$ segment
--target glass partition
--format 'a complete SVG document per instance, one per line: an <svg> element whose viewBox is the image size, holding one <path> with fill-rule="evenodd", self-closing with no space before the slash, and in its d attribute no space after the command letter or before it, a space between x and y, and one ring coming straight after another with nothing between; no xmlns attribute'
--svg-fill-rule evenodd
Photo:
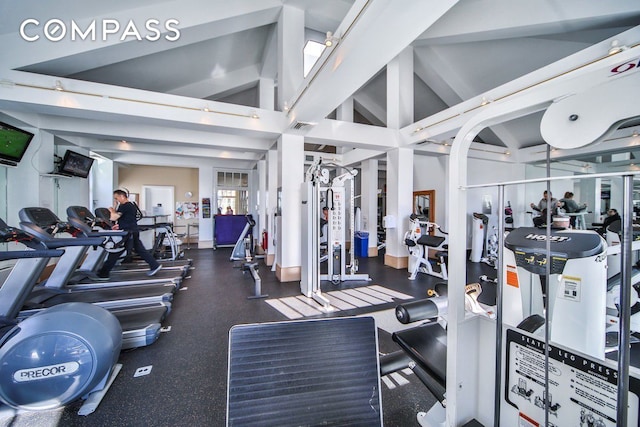
<svg viewBox="0 0 640 427"><path fill-rule="evenodd" d="M507 207L504 195L515 191L542 198L545 191L551 192L556 208L546 216L540 226L534 228L534 221L542 212L534 211L530 220L509 231L503 221L500 227L500 242L497 298L500 374L496 376L496 394L502 419L530 420L533 425L573 425L614 426L619 418L618 404L628 406L627 425L637 425L640 418L640 270L636 269L640 251L640 225L635 217L635 187L640 184L640 172L630 171L615 173L583 174L534 178L520 182L482 188L498 192L498 213ZM572 192L582 210L578 212L566 212L561 201L563 194ZM597 206L604 190L610 192L604 215L587 215L591 206ZM570 223L569 218L582 216L580 223Z"/></svg>

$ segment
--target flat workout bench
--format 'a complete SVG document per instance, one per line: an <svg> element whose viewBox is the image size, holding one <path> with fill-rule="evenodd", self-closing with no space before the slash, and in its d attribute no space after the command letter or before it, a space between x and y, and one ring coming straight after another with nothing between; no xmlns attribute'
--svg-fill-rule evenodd
<svg viewBox="0 0 640 427"><path fill-rule="evenodd" d="M233 326L230 331L227 406L227 426L238 426L362 425L367 426L382 426L381 396L379 375L377 331L373 317L358 317L269 323Z"/></svg>

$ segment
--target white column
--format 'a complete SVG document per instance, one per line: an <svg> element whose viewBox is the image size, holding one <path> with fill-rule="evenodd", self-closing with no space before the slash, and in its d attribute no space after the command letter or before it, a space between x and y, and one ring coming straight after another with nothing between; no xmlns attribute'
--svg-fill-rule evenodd
<svg viewBox="0 0 640 427"><path fill-rule="evenodd" d="M599 185L601 178L596 179L581 179L577 185L578 192L575 195L580 197L574 197L579 204L586 203L587 205L587 211L592 212L592 213L585 216L586 223L589 227L592 222L599 222L600 210L600 192L596 190L596 185Z"/></svg>
<svg viewBox="0 0 640 427"><path fill-rule="evenodd" d="M267 221L268 244L267 249L266 264L270 266L274 264L276 252L276 248L273 243L276 236L274 235L276 218L278 189L278 153L276 149L272 149L267 152Z"/></svg>
<svg viewBox="0 0 640 427"><path fill-rule="evenodd" d="M609 207L617 210L620 216L632 215L632 212L623 212L623 179L620 177L612 177L610 180L610 192Z"/></svg>
<svg viewBox="0 0 640 427"><path fill-rule="evenodd" d="M336 119L342 121L353 122L354 114L354 106L353 97L348 97L343 103L339 105L336 111Z"/></svg>
<svg viewBox="0 0 640 427"><path fill-rule="evenodd" d="M281 189L281 213L278 234L276 275L281 282L299 281L301 272L301 186L304 180L304 136L282 134L278 141L278 157L279 181Z"/></svg>
<svg viewBox="0 0 640 427"><path fill-rule="evenodd" d="M258 81L259 101L259 108L269 110L274 110L275 104L275 84L274 79L270 78L264 78L260 77Z"/></svg>
<svg viewBox="0 0 640 427"><path fill-rule="evenodd" d="M413 93L414 89L413 62L413 48L409 47L405 49L387 65L387 127L397 129L399 129L414 122L414 104Z"/></svg>
<svg viewBox="0 0 640 427"><path fill-rule="evenodd" d="M369 233L368 248L368 256L374 257L378 255L377 244L377 210L378 198L377 194L378 184L378 160L370 159L363 162L361 168L361 204L362 228Z"/></svg>
<svg viewBox="0 0 640 427"><path fill-rule="evenodd" d="M262 246L263 234L263 230L267 229L267 187L267 167L266 160L257 161L258 194L258 209L257 233L259 245Z"/></svg>
<svg viewBox="0 0 640 427"><path fill-rule="evenodd" d="M199 194L201 206L199 217L198 244L198 249L213 248L213 219L215 215L216 202L216 198L213 193L214 185L214 171L212 167L199 167ZM204 218L204 210L202 204L204 198L208 198L210 202L209 214L209 218Z"/></svg>
<svg viewBox="0 0 640 427"><path fill-rule="evenodd" d="M282 6L282 11L277 25L278 35L278 100L277 104L280 110L282 110L285 102L291 100L295 92L303 81L303 59L304 37L304 10L298 9L286 4Z"/></svg>
<svg viewBox="0 0 640 427"><path fill-rule="evenodd" d="M412 210L413 178L413 150L406 148L399 148L387 152L387 204L386 215L395 218L395 228L387 228L386 233L386 243L385 264L397 268L406 268L408 264L408 253L402 241L405 232L408 227L408 218ZM410 46L404 50L387 65L387 127L398 129L413 122L413 50Z"/></svg>
<svg viewBox="0 0 640 427"><path fill-rule="evenodd" d="M54 138L52 134L36 129L25 128L35 135L17 168L7 168L7 217L3 218L9 226L19 227L18 213L21 208L29 206L39 206L54 209L54 179L40 176L40 173L47 173L53 171L54 165Z"/></svg>
<svg viewBox="0 0 640 427"><path fill-rule="evenodd" d="M413 179L413 150L408 148L399 148L388 151L387 156L387 204L386 215L395 217L395 228L386 228L386 243L385 264L399 269L408 267L408 253L403 241L403 236L409 225L409 216L412 211Z"/></svg>

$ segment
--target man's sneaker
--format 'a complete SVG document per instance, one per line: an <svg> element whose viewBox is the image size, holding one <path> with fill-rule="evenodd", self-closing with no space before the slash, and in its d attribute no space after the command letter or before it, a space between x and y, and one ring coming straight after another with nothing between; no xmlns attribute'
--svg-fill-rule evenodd
<svg viewBox="0 0 640 427"><path fill-rule="evenodd" d="M105 275L97 274L95 278L95 280L100 281L108 281L110 279L109 275Z"/></svg>
<svg viewBox="0 0 640 427"><path fill-rule="evenodd" d="M151 270L146 273L148 277L149 276L154 276L162 267L162 265L158 265L155 269Z"/></svg>

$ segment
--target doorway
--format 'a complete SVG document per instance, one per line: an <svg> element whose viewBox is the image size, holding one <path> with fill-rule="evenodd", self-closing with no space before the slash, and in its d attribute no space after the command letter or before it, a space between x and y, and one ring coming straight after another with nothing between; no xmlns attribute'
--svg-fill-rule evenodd
<svg viewBox="0 0 640 427"><path fill-rule="evenodd" d="M175 190L174 186L143 185L142 190L140 204L140 208L144 211L146 216L154 216L161 215L166 216L166 221L173 223L175 220L174 216L175 208Z"/></svg>

